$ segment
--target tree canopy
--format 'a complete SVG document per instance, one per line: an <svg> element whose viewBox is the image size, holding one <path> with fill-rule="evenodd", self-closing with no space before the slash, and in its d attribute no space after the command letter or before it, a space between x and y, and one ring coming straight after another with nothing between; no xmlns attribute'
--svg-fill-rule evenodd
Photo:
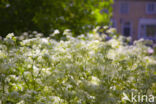
<svg viewBox="0 0 156 104"><path fill-rule="evenodd" d="M104 1L96 0L1 0L0 3L0 35L4 36L8 33L13 32L17 34L20 34L21 32L32 31L36 31L41 32L47 35L52 32L56 29L60 29L58 30L62 31L65 29L71 29L73 33L79 34L80 33L89 32L87 31L97 25L108 24L111 16L111 12L112 10L111 5L113 2L113 0L102 0Z"/></svg>

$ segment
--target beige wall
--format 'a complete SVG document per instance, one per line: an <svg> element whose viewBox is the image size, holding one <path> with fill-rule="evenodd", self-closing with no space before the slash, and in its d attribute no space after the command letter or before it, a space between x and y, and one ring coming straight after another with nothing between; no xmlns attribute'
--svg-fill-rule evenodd
<svg viewBox="0 0 156 104"><path fill-rule="evenodd" d="M115 21L117 27L117 31L120 33L122 33L122 23L125 22L131 22L132 24L132 36L133 40L139 39L138 38L138 31L139 21L141 18L152 19L152 18L156 19L156 14L147 14L146 11L146 5L149 1L150 3L150 0L146 1L148 0L144 1L144 0L143 1L133 0L134 1L130 0L125 1L123 0L119 0L115 1L115 2L113 6L114 10L113 11L113 18ZM127 2L129 5L129 13L127 14L121 14L120 11L120 3L122 2ZM156 0L155 1L156 3Z"/></svg>

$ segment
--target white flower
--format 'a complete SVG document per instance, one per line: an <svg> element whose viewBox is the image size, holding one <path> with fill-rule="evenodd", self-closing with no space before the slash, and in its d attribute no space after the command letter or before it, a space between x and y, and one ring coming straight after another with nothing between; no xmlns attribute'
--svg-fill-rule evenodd
<svg viewBox="0 0 156 104"><path fill-rule="evenodd" d="M95 32L97 32L100 28L100 26L98 26L94 29L92 30Z"/></svg>
<svg viewBox="0 0 156 104"><path fill-rule="evenodd" d="M54 103L53 101L54 104L58 104L64 101L59 97L57 96L53 96L49 98L52 99L53 99Z"/></svg>
<svg viewBox="0 0 156 104"><path fill-rule="evenodd" d="M90 51L89 54L90 56L94 56L95 52L94 51Z"/></svg>
<svg viewBox="0 0 156 104"><path fill-rule="evenodd" d="M9 68L9 65L7 64L0 64L0 74L2 72L3 73L8 72Z"/></svg>
<svg viewBox="0 0 156 104"><path fill-rule="evenodd" d="M119 41L115 39L111 39L111 41L110 39L108 43L110 43L113 48L117 48L120 44L120 41Z"/></svg>
<svg viewBox="0 0 156 104"><path fill-rule="evenodd" d="M43 36L43 34L42 33L38 33L37 35L37 32L35 36L39 38ZM34 32L34 34L35 34L35 33Z"/></svg>
<svg viewBox="0 0 156 104"><path fill-rule="evenodd" d="M56 31L55 29L52 35L53 36L57 35L55 34L60 34L60 32L57 28Z"/></svg>
<svg viewBox="0 0 156 104"><path fill-rule="evenodd" d="M72 34L70 29L66 29L65 31L64 29L63 35L67 35L66 36L70 35L71 37Z"/></svg>
<svg viewBox="0 0 156 104"><path fill-rule="evenodd" d="M109 50L109 53L108 51L107 57L111 59L115 59L116 57L117 56L115 51L113 50Z"/></svg>
<svg viewBox="0 0 156 104"><path fill-rule="evenodd" d="M96 77L94 76L91 77L91 82L90 80L91 84L95 85L99 85L100 80Z"/></svg>
<svg viewBox="0 0 156 104"><path fill-rule="evenodd" d="M36 75L39 73L39 68L34 65L33 66L33 70Z"/></svg>
<svg viewBox="0 0 156 104"><path fill-rule="evenodd" d="M14 35L14 33L10 33L5 37L8 39L12 39L12 38Z"/></svg>
<svg viewBox="0 0 156 104"><path fill-rule="evenodd" d="M42 43L47 44L49 43L48 39L44 38L42 38L41 41Z"/></svg>
<svg viewBox="0 0 156 104"><path fill-rule="evenodd" d="M25 102L26 101L22 100L21 101L16 104L25 104Z"/></svg>
<svg viewBox="0 0 156 104"><path fill-rule="evenodd" d="M115 28L111 28L106 31L106 32L110 34L116 33L116 29Z"/></svg>
<svg viewBox="0 0 156 104"><path fill-rule="evenodd" d="M2 58L6 56L4 52L0 51L0 58Z"/></svg>
<svg viewBox="0 0 156 104"><path fill-rule="evenodd" d="M46 74L47 76L51 74L50 69L51 68L43 68L42 70L45 76Z"/></svg>

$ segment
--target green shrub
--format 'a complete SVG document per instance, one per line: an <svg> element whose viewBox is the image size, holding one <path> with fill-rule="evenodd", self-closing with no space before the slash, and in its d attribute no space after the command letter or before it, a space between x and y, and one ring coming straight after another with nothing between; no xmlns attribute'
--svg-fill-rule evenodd
<svg viewBox="0 0 156 104"><path fill-rule="evenodd" d="M65 37L64 40L58 41L54 40L50 36L46 38L40 36L42 35L37 33L35 38L27 38L27 35L23 35L20 37L16 37L12 34L10 34L4 39L0 41L0 98L3 104L11 103L12 104L80 104L127 104L131 102L122 101L123 93L130 94L131 92L143 94L151 94L156 95L156 61L154 56L148 54L148 50L150 47L145 46L141 40L136 42L131 46L124 42L124 37L114 37L110 40L106 41L106 35L99 35L95 30L92 34L82 35L75 38L70 35L72 35L68 29L64 33ZM57 35L56 31L53 35Z"/></svg>

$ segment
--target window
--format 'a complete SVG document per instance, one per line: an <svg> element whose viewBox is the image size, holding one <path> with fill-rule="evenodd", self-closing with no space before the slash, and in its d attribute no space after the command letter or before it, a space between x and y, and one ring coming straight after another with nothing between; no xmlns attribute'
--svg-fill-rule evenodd
<svg viewBox="0 0 156 104"><path fill-rule="evenodd" d="M140 33L141 31L141 36L147 38L151 38L156 37L156 24L142 24L141 27L141 29Z"/></svg>
<svg viewBox="0 0 156 104"><path fill-rule="evenodd" d="M123 24L123 35L127 37L131 36L131 26L130 22L127 22Z"/></svg>
<svg viewBox="0 0 156 104"><path fill-rule="evenodd" d="M138 33L139 33L138 38L141 38L153 40L156 42L156 19L155 18L151 19L147 19L143 18L139 20L139 24Z"/></svg>
<svg viewBox="0 0 156 104"><path fill-rule="evenodd" d="M156 36L156 25L146 25L146 33L147 37L152 37Z"/></svg>
<svg viewBox="0 0 156 104"><path fill-rule="evenodd" d="M129 10L129 8L127 7L129 7L128 3L121 3L120 6L120 13L123 14L127 14Z"/></svg>
<svg viewBox="0 0 156 104"><path fill-rule="evenodd" d="M156 12L156 3L148 3L146 7L146 9L147 13L151 14L155 14Z"/></svg>

